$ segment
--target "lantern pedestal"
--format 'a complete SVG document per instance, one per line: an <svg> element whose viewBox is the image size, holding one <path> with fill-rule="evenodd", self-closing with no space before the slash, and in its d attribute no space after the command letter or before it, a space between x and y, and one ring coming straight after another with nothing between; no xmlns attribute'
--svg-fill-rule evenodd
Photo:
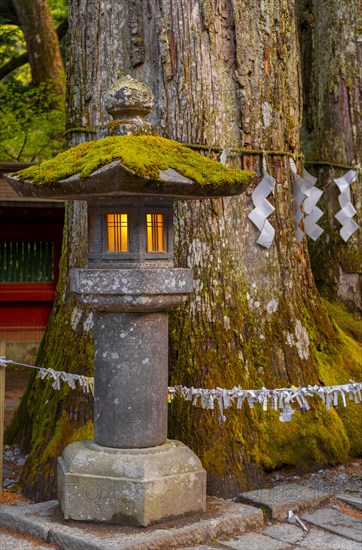
<svg viewBox="0 0 362 550"><path fill-rule="evenodd" d="M81 441L68 445L58 461L58 492L60 505L66 519L117 523L145 526L167 518L205 510L206 498L206 473L196 455L181 442L167 441L168 373L168 309L185 301L193 286L192 272L188 269L135 269L72 269L70 275L70 288L79 301L90 306L94 312L95 365L94 382L94 441Z"/></svg>
<svg viewBox="0 0 362 550"><path fill-rule="evenodd" d="M59 500L65 519L104 522L118 524L136 525L145 527L154 523L186 514L206 510L206 474L197 456L181 442L169 441L160 446L144 449L114 449L97 445L92 441L80 441L67 446L62 457L58 458L58 492Z"/></svg>

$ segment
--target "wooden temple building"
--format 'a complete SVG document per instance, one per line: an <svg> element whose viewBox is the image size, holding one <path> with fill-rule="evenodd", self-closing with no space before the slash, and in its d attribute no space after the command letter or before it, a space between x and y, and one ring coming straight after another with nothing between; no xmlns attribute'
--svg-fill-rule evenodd
<svg viewBox="0 0 362 550"><path fill-rule="evenodd" d="M1 162L0 167L0 341L39 341L45 329L52 308L58 276L58 268L61 252L64 217L64 203L60 201L49 201L19 197L11 188L3 177L4 173L14 172L28 166L29 164Z"/></svg>

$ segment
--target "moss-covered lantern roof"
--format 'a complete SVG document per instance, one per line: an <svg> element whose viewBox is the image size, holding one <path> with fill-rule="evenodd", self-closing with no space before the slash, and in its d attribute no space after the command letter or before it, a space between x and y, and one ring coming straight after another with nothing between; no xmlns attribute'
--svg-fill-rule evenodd
<svg viewBox="0 0 362 550"><path fill-rule="evenodd" d="M64 151L52 159L13 174L6 175L7 180L20 196L33 197L86 200L92 197L138 195L177 197L181 199L192 199L233 195L241 194L256 177L253 172L231 169L216 161L207 158L177 142L153 135L120 135L84 143Z"/></svg>

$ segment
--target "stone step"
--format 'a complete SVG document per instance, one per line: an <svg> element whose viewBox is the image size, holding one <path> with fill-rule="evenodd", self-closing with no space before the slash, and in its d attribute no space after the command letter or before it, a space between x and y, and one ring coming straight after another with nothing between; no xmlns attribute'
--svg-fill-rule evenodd
<svg viewBox="0 0 362 550"><path fill-rule="evenodd" d="M51 541L59 544L60 548L66 550L145 550L159 548L177 549L198 544L202 541L206 542L229 537L236 533L244 533L252 529L261 529L264 524L264 518L261 510L247 505L227 502L211 497L208 501L208 513L204 516L196 515L187 516L180 525L177 521L174 525L171 520L148 529L133 528L110 525L102 525L84 522L65 522L59 513L58 502L54 501L15 507L5 505L0 508L0 527L10 528L23 533L27 533L47 541ZM218 541L219 548L223 546L224 542ZM214 544L209 544L210 548L215 548Z"/></svg>
<svg viewBox="0 0 362 550"><path fill-rule="evenodd" d="M362 498L357 496L347 494L343 493L344 494L335 495L344 502L358 509L358 510L362 510Z"/></svg>
<svg viewBox="0 0 362 550"><path fill-rule="evenodd" d="M336 510L328 508L323 508L312 513L303 515L302 519L316 526L347 538L357 542L362 542L362 522L358 519L354 517Z"/></svg>
<svg viewBox="0 0 362 550"><path fill-rule="evenodd" d="M0 548L3 550L58 550L58 546L46 544L46 545L25 536L20 538L18 533L13 534L4 532L0 534Z"/></svg>
<svg viewBox="0 0 362 550"><path fill-rule="evenodd" d="M271 519L283 521L287 519L289 510L295 512L305 508L315 506L331 495L330 493L324 492L317 489L304 486L293 483L284 483L273 488L252 491L242 493L238 496L238 500L267 510Z"/></svg>

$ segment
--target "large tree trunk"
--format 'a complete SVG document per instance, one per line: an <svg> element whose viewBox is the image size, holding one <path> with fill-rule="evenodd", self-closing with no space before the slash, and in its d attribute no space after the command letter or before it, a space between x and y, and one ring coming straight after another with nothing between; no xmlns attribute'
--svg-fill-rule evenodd
<svg viewBox="0 0 362 550"><path fill-rule="evenodd" d="M298 46L294 3L289 0L270 0L266 3L236 0L159 0L121 2L93 0L80 0L70 5L70 35L68 74L68 127L98 128L108 121L101 102L105 92L121 70L148 83L154 90L157 105L151 118L162 127L164 134L179 141L224 147L230 145L298 153L301 106ZM298 245L294 236L292 184L288 158L281 154L268 157L269 169L276 176L275 213L271 219L276 229L276 240L268 251L254 244L258 233L246 216L252 210L251 191L243 197L181 204L176 211L178 265L194 267L195 292L187 304L171 316L171 382L202 387L275 387L347 380L346 339L333 328L315 288L305 243ZM319 400L310 413L295 413L291 424L280 424L274 411L249 410L247 404L242 411L229 409L226 423L218 425L218 413L194 408L188 403L175 400L171 408L170 436L181 439L198 453L208 473L208 491L213 494L233 494L242 488L260 486L262 471L286 464L302 466L311 463L334 463L347 459L349 446L345 428L334 410L327 413ZM23 477L28 493L45 498L53 494L53 469L56 456L64 445L77 436L72 418L72 408L77 399L67 393L50 395L48 387L41 409L35 409L36 396L42 395L44 384L37 381L28 392L29 411L34 433L39 434L43 425L47 427L43 441L33 439ZM56 308L47 336L48 341L41 355L41 365L59 368L74 370L82 344L87 350L84 330L88 313L80 310L66 292L66 267L80 263L74 245L80 206L69 211L62 282ZM235 166L260 169L260 156L237 155L230 162ZM57 330L62 336L62 344L76 345L72 354L54 350ZM47 451L44 468L50 477L46 479L42 469L36 473L34 463L44 464L41 454L44 447ZM73 133L73 144L89 138L90 133ZM350 360L351 375L357 363Z"/></svg>
<svg viewBox="0 0 362 550"><path fill-rule="evenodd" d="M362 121L361 116L362 82L361 70L362 54L362 45L358 38L362 24L362 10L358 0L301 0L299 11L304 91L304 122L302 128L302 139L303 149L308 159L327 162L326 166L312 165L311 170L318 177L319 185L325 192L321 204L325 215L320 224L326 231L319 240L310 246L313 270L318 286L323 294L330 299L343 301L353 310L362 312L362 230L357 231L345 244L339 234L340 224L334 217L340 207L337 201L339 190L332 180L341 176L347 169L329 166L327 161L355 166L362 161ZM362 188L360 175L359 182L352 184L352 199L357 211L356 222L362 227Z"/></svg>
<svg viewBox="0 0 362 550"><path fill-rule="evenodd" d="M56 83L57 87L57 91L63 93L65 85L64 76L64 69L59 44L58 37L51 16L48 0L12 0L13 4L26 40L28 53L28 57L31 69L32 80L35 85L49 81Z"/></svg>

